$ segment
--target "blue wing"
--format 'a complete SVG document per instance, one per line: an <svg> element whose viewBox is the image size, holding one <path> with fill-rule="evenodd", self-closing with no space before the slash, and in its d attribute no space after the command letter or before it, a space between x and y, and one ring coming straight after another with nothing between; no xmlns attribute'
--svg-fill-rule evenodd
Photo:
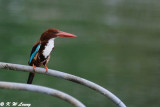
<svg viewBox="0 0 160 107"><path fill-rule="evenodd" d="M30 56L29 63L30 64L38 51L39 49L41 44L39 43L36 47L35 50L33 51L33 49L32 49L32 51ZM33 48L34 48L34 47Z"/></svg>

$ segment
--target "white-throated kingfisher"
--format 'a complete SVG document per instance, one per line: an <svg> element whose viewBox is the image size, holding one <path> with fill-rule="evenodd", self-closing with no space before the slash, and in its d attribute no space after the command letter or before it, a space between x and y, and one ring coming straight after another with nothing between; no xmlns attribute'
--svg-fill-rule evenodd
<svg viewBox="0 0 160 107"><path fill-rule="evenodd" d="M76 37L75 35L61 31L57 29L53 28L46 30L41 36L39 41L35 43L31 51L30 58L28 64L31 66L33 66L33 70L35 70L35 67L40 67L41 65L45 65L44 66L46 70L46 72L48 71L47 64L50 58L50 55L52 51L54 48L54 41L56 37ZM28 79L27 84L32 84L32 83L35 73L30 72L29 75Z"/></svg>

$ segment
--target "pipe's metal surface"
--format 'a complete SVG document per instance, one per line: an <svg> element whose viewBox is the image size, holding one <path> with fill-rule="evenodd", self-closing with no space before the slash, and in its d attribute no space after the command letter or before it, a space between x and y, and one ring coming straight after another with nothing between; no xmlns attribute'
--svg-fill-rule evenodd
<svg viewBox="0 0 160 107"><path fill-rule="evenodd" d="M41 93L46 94L53 96L54 96L63 100L75 106L76 107L85 107L85 105L83 105L80 101L69 95L65 93L58 90L42 86L34 85L30 84L26 84L11 82L0 82L0 88L7 89L21 90L25 91L29 91Z"/></svg>
<svg viewBox="0 0 160 107"><path fill-rule="evenodd" d="M37 67L36 66L35 71L32 70L34 69L30 66L16 64L6 63L0 62L0 68L5 69L14 70L27 72L35 72L48 75L56 77L61 78L74 82L81 84L90 88L97 91L98 92L102 94L113 101L116 104L120 107L126 107L126 106L119 98L109 91L101 86L88 80L84 79L80 77L76 76L66 73L55 70L48 69L47 73L46 70L43 68Z"/></svg>

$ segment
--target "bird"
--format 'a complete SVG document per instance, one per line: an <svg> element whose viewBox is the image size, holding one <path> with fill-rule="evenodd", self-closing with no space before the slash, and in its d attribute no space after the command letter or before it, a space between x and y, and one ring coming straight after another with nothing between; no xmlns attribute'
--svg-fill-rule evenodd
<svg viewBox="0 0 160 107"><path fill-rule="evenodd" d="M45 68L47 73L48 69L47 64L48 63L50 59L50 55L52 51L54 48L54 40L58 37L76 37L76 35L61 31L55 28L50 28L48 29L43 33L42 34L39 40L39 41L36 42L33 47L30 54L30 58L28 62L29 65L33 67L33 71L35 71L35 67L40 67L42 64ZM32 84L33 79L35 75L35 72L30 72L28 78L27 84Z"/></svg>

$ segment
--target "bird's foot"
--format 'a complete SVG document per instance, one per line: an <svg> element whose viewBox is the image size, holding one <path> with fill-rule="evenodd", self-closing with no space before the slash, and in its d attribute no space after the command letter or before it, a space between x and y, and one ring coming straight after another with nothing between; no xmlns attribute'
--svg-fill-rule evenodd
<svg viewBox="0 0 160 107"><path fill-rule="evenodd" d="M33 69L35 72L35 67L36 67L33 63L32 67L33 65Z"/></svg>
<svg viewBox="0 0 160 107"><path fill-rule="evenodd" d="M45 64L46 73L48 70L48 68Z"/></svg>

